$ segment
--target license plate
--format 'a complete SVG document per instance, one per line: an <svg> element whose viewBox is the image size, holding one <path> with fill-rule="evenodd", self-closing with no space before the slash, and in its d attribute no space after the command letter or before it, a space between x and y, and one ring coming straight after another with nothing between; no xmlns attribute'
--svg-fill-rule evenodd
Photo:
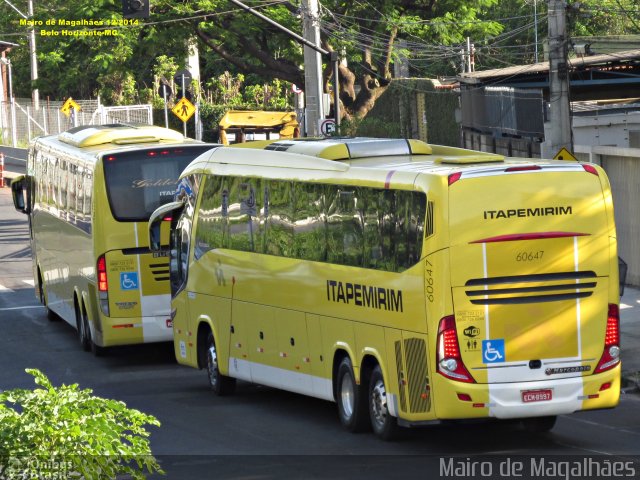
<svg viewBox="0 0 640 480"><path fill-rule="evenodd" d="M540 390L536 390L522 391L522 401L525 403L548 401L552 400L552 389L542 389Z"/></svg>

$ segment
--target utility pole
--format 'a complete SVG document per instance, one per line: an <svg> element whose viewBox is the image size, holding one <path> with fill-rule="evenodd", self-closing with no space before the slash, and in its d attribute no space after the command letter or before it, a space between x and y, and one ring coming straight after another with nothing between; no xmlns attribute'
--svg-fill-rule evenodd
<svg viewBox="0 0 640 480"><path fill-rule="evenodd" d="M305 125L308 136L320 136L319 121L324 120L325 116L323 105L322 64L320 52L304 45L305 94L306 112ZM303 37L311 43L320 48L319 14L318 0L302 0L303 30Z"/></svg>
<svg viewBox="0 0 640 480"><path fill-rule="evenodd" d="M35 35L35 27L32 23L29 34L29 42L31 69L31 79L32 83L36 82L38 78L37 65L37 59ZM23 13L8 0L3 0L21 16L26 20L34 20L33 0L28 0L28 16ZM37 110L39 106L39 92L37 88L32 90L32 99L35 110Z"/></svg>
<svg viewBox="0 0 640 480"><path fill-rule="evenodd" d="M573 151L569 91L569 80L570 70L568 60L568 43L566 17L566 4L564 0L548 0L549 34L549 111L548 122L545 122L545 141L541 146L541 158L553 158L563 147L571 152Z"/></svg>
<svg viewBox="0 0 640 480"><path fill-rule="evenodd" d="M38 78L38 72L37 59L36 44L35 25L31 24L29 44L30 50L31 76L32 83L36 82ZM34 110L37 112L39 108L39 91L36 86L32 91L32 98ZM29 19L34 20L33 0L28 0L28 15Z"/></svg>
<svg viewBox="0 0 640 480"><path fill-rule="evenodd" d="M237 5L246 11L284 32L298 42L304 45L305 57L305 96L307 100L312 94L314 104L307 108L307 114L305 120L306 131L307 135L317 136L321 134L319 124L325 118L322 100L323 93L322 76L322 64L320 55L328 55L334 67L334 102L335 124L339 131L340 122L339 93L339 56L337 52L329 52L319 46L320 38L317 20L317 0L303 0L303 4L311 2L315 3L315 21L316 34L313 42L306 36L301 36L295 33L238 0L228 0L233 4ZM307 63L307 50L317 52L317 56L310 59L313 65ZM307 106L312 102L308 101ZM313 108L313 112L308 111Z"/></svg>

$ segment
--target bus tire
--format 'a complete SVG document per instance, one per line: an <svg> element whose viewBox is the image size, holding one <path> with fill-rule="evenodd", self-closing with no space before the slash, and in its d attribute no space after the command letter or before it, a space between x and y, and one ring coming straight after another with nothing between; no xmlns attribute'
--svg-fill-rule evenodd
<svg viewBox="0 0 640 480"><path fill-rule="evenodd" d="M366 389L356 383L350 358L347 356L341 362L338 368L336 380L336 392L339 418L343 426L350 432L356 433L365 431L369 429Z"/></svg>
<svg viewBox="0 0 640 480"><path fill-rule="evenodd" d="M548 432L554 428L557 418L557 416L545 416L541 417L535 417L525 418L520 421L525 431L533 433L544 433Z"/></svg>
<svg viewBox="0 0 640 480"><path fill-rule="evenodd" d="M86 329L88 333L89 337L90 345L90 349L94 356L99 357L106 355L107 348L105 347L98 346L95 342L92 335L86 314L85 313L84 317L87 322L86 325Z"/></svg>
<svg viewBox="0 0 640 480"><path fill-rule="evenodd" d="M235 392L236 384L236 379L221 374L218 367L218 357L213 333L210 330L207 335L206 347L207 371L210 389L217 395L222 396L230 395Z"/></svg>
<svg viewBox="0 0 640 480"><path fill-rule="evenodd" d="M388 401L386 389L381 369L378 364L372 372L369 384L368 395L369 413L372 429L375 435L382 439L387 441L395 439L398 434L398 426L397 419L390 414L388 408Z"/></svg>
<svg viewBox="0 0 640 480"><path fill-rule="evenodd" d="M76 304L76 320L77 332L79 340L81 346L84 351L89 351L91 348L91 342L90 333L88 333L88 325L86 320L86 316L83 309Z"/></svg>
<svg viewBox="0 0 640 480"><path fill-rule="evenodd" d="M48 302L46 294L44 290L44 284L43 284L40 272L38 272L38 278L39 298L40 302L45 308L46 314L49 321L59 321L60 319L48 306Z"/></svg>

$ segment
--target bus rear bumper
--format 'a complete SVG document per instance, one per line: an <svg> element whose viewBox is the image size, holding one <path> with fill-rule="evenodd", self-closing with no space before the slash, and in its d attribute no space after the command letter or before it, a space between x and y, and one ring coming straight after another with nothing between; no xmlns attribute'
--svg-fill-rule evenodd
<svg viewBox="0 0 640 480"><path fill-rule="evenodd" d="M147 343L168 342L173 340L173 330L169 314L165 315L151 316L133 319L129 318L113 318L103 319L103 333L102 338L103 342L103 346L129 345Z"/></svg>
<svg viewBox="0 0 640 480"><path fill-rule="evenodd" d="M463 384L456 382L449 382L449 393L436 399L436 417L440 419L457 419L487 417L502 419L511 419L568 414L583 410L611 408L618 404L620 393L620 364L616 368L600 374L551 380L514 383L478 384Z"/></svg>

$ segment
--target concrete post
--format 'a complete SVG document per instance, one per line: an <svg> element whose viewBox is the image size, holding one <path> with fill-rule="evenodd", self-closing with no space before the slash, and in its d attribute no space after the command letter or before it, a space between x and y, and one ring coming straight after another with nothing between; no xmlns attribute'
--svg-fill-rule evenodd
<svg viewBox="0 0 640 480"><path fill-rule="evenodd" d="M566 20L566 5L564 0L548 0L549 32L549 120L545 125L545 141L541 146L541 158L551 158L556 155L561 148L567 148L571 153L573 149L572 140L569 88L570 67L568 62Z"/></svg>
<svg viewBox="0 0 640 480"><path fill-rule="evenodd" d="M311 136L320 136L319 121L325 119L325 114L323 110L322 59L320 53L305 45L304 48L305 94L307 129L307 134ZM319 12L317 0L302 0L303 26L303 37L318 47L320 47Z"/></svg>

